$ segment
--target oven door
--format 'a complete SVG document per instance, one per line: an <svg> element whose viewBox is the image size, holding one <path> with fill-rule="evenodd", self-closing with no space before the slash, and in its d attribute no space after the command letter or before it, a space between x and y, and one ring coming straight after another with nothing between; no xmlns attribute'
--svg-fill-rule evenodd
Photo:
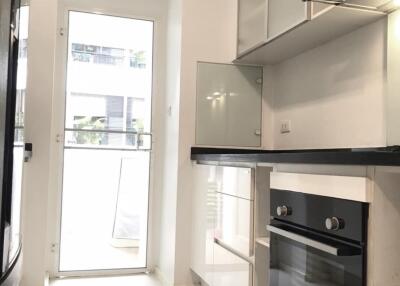
<svg viewBox="0 0 400 286"><path fill-rule="evenodd" d="M267 227L271 234L270 273L270 286L365 286L363 250L361 246L350 244L294 227L280 224L275 224Z"/></svg>

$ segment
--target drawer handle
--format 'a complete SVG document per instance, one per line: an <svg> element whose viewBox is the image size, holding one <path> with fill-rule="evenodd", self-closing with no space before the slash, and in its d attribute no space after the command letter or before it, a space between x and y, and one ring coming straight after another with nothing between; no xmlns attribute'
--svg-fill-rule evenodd
<svg viewBox="0 0 400 286"><path fill-rule="evenodd" d="M251 264L252 265L254 265L254 260L252 257L248 257L235 250L235 249L231 247L227 244L217 238L214 238L214 240L215 244L216 244L235 255Z"/></svg>

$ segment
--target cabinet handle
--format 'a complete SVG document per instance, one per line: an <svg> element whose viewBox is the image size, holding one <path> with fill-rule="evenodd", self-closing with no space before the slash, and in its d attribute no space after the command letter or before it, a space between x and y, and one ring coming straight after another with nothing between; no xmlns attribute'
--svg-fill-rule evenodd
<svg viewBox="0 0 400 286"><path fill-rule="evenodd" d="M242 254L231 247L227 244L217 238L214 238L214 242L221 247L242 259L248 262L249 264L254 265L254 258L250 257L248 257Z"/></svg>

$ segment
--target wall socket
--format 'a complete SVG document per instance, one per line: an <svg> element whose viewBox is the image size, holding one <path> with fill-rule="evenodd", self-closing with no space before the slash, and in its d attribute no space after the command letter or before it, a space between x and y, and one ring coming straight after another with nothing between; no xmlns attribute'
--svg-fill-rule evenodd
<svg viewBox="0 0 400 286"><path fill-rule="evenodd" d="M281 121L281 134L283 134L290 133L291 131L291 121L289 120L283 120L285 121Z"/></svg>

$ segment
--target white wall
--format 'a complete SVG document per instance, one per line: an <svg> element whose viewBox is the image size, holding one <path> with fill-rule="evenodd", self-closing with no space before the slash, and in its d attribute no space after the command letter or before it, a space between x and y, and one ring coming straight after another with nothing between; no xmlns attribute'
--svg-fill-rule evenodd
<svg viewBox="0 0 400 286"><path fill-rule="evenodd" d="M178 169L178 149L179 127L179 108L181 56L181 21L182 5L181 0L169 0L168 14L167 19L168 26L167 30L166 55L166 67L165 71L167 79L166 84L165 96L162 108L160 111L160 117L163 123L162 124L159 142L163 148L160 154L161 165L159 175L156 179L156 183L162 191L162 195L156 199L160 212L160 225L159 233L160 239L157 271L164 284L173 286L175 278L176 222L177 191Z"/></svg>
<svg viewBox="0 0 400 286"><path fill-rule="evenodd" d="M236 32L237 26L236 22L237 10L236 1L226 0L184 0L182 8L182 55L180 100L179 151L179 164L178 183L176 245L176 260L175 285L186 285L190 282L189 268L190 264L191 232L192 171L193 171L190 159L190 147L195 144L195 127L196 85L196 77L197 61L229 63L235 58L236 50Z"/></svg>
<svg viewBox="0 0 400 286"><path fill-rule="evenodd" d="M274 70L273 66L264 66L263 77L264 75L263 84L262 111L262 149L271 150L274 148L274 112L273 108L274 100Z"/></svg>
<svg viewBox="0 0 400 286"><path fill-rule="evenodd" d="M358 147L374 147L385 146L386 142L385 123L385 91L386 47L386 20L381 20L283 62L273 67L273 107L274 117L273 121L274 129L273 136L275 149L339 148ZM287 134L280 134L281 120L291 120L292 133Z"/></svg>
<svg viewBox="0 0 400 286"><path fill-rule="evenodd" d="M23 207L23 249L24 253L22 286L38 286L43 285L45 276L45 263L47 218L48 182L49 184L51 125L54 67L56 32L57 8L57 1L47 0L36 0L31 2L30 14L29 43L28 52L29 56L28 68L25 129L26 142L33 142L33 156L32 161L25 165L24 174ZM42 17L45 10L46 16Z"/></svg>

